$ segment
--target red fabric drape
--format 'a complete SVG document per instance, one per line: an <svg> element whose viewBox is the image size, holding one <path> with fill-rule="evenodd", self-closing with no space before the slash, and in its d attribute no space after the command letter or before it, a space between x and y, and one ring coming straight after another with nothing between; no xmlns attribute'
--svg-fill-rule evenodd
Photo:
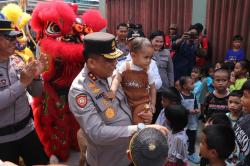
<svg viewBox="0 0 250 166"><path fill-rule="evenodd" d="M144 34L148 36L152 32L157 30L161 30L168 34L168 29L171 23L178 24L179 32L183 32L185 30L190 26L192 18L192 6L193 0L106 0L107 10L107 16L108 22L107 31L111 33L115 34L115 30L117 25L122 22L129 23L127 22L135 23L139 23L143 25Z"/></svg>
<svg viewBox="0 0 250 166"><path fill-rule="evenodd" d="M209 41L212 47L212 57L213 63L224 60L225 55L227 50L232 47L232 39L234 35L238 34L242 35L244 39L242 48L245 50L246 56L250 59L250 0L207 0L206 23L207 33Z"/></svg>

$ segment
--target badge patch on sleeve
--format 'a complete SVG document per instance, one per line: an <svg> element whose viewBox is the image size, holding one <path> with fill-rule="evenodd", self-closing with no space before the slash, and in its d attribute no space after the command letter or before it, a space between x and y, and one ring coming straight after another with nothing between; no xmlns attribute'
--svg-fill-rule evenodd
<svg viewBox="0 0 250 166"><path fill-rule="evenodd" d="M79 94L81 95L76 96L76 102L79 107L84 108L86 106L87 102L87 96L83 94Z"/></svg>

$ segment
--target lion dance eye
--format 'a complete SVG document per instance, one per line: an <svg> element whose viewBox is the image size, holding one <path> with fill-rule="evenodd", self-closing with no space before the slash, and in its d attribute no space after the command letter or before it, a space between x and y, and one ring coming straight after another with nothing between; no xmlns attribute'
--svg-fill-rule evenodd
<svg viewBox="0 0 250 166"><path fill-rule="evenodd" d="M53 22L49 22L47 25L46 33L47 32L49 34L57 34L61 33L60 27L55 23Z"/></svg>

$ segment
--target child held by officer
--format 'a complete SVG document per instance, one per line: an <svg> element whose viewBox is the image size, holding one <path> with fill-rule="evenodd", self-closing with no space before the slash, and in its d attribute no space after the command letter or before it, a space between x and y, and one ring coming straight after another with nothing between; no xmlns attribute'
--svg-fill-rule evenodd
<svg viewBox="0 0 250 166"><path fill-rule="evenodd" d="M162 98L161 103L163 107L163 108L160 113L155 123L156 124L158 124L166 127L169 128L169 127L166 122L166 119L164 111L165 109L167 112L166 107L167 107L174 104L181 104L181 98L179 93L177 89L173 87L169 87L167 90L162 93Z"/></svg>
<svg viewBox="0 0 250 166"><path fill-rule="evenodd" d="M149 111L155 112L156 94L156 89L154 79L154 73L148 70L151 60L153 53L153 48L150 42L147 38L137 37L131 40L129 45L130 49L130 52L132 60L125 62L118 68L114 78L109 92L105 94L106 98L114 98L116 94L118 87L121 85L126 96L132 112L133 119L133 123L136 124L143 122L143 120L137 115L144 111Z"/></svg>
<svg viewBox="0 0 250 166"><path fill-rule="evenodd" d="M189 76L184 76L182 77L181 77L179 81L180 81L181 91L180 93L181 97L181 103L189 112L187 128L186 133L187 133L189 145L188 146L188 158L191 162L196 163L196 164L200 162L200 158L199 157L195 152L195 145L197 132L198 128L198 124L199 120L198 119L200 111L197 101L196 97L195 96L192 92L194 88L194 83L193 79Z"/></svg>
<svg viewBox="0 0 250 166"><path fill-rule="evenodd" d="M167 139L169 148L168 153L167 162L166 166L186 166L188 161L187 157L188 155L188 138L186 134L185 127L187 126L188 122L188 118L189 112L186 108L179 104L180 105L171 105L165 108L165 113L166 121L168 125L170 128Z"/></svg>

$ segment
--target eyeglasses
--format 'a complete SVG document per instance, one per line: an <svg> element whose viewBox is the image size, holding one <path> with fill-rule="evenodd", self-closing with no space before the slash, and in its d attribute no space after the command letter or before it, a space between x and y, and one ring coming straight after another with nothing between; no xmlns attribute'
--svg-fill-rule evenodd
<svg viewBox="0 0 250 166"><path fill-rule="evenodd" d="M11 41L15 41L16 40L16 36L12 36L4 35L0 35L3 36L6 40Z"/></svg>

